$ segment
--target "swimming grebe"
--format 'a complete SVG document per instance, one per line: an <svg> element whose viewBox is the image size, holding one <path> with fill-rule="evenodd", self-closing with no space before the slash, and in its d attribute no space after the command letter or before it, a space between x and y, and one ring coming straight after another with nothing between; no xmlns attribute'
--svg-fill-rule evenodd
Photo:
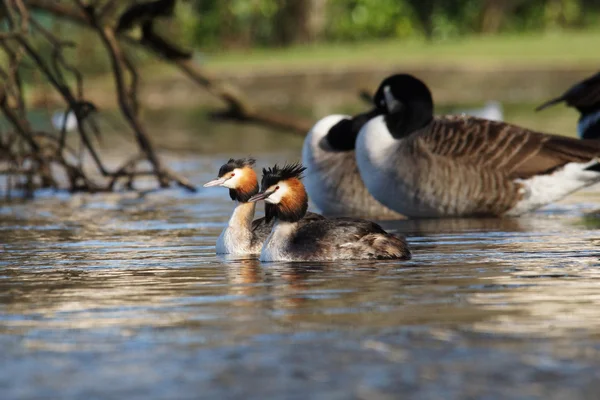
<svg viewBox="0 0 600 400"><path fill-rule="evenodd" d="M249 198L257 193L259 188L256 174L252 168L255 164L255 160L251 158L243 159L236 159L230 158L228 162L220 167L217 179L206 183L204 187L222 186L228 188L231 199L237 203L226 228L221 233L216 244L216 254L255 255L260 253L263 243L270 233L274 223L272 206L265 206L265 217L254 220L256 203L247 202ZM310 213L304 218L308 220L325 218L318 214Z"/></svg>
<svg viewBox="0 0 600 400"><path fill-rule="evenodd" d="M340 216L363 217L382 219L398 219L403 217L384 206L369 193L361 178L356 164L355 151L355 141L358 133L363 124L376 115L368 112L353 117L346 115L330 115L319 120L309 132L304 142L302 153L303 164L308 167L304 180L309 195L316 206L327 216Z"/></svg>
<svg viewBox="0 0 600 400"><path fill-rule="evenodd" d="M372 222L360 219L340 218L307 221L304 225L298 223L306 213L308 205L308 196L301 180L305 168L300 164L291 164L280 168L276 165L272 168L264 169L261 185L262 192L250 198L250 202L263 200L272 206L276 221L272 231L263 246L260 257L260 261L327 261L361 259L410 259L411 255L405 240L387 233L378 225Z"/></svg>
<svg viewBox="0 0 600 400"><path fill-rule="evenodd" d="M258 192L258 180L256 174L252 168L256 162L253 158L243 159L236 159L230 158L228 162L220 167L217 179L207 182L204 187L220 186L228 188L231 199L237 203L226 228L221 233L216 244L216 254L246 255L259 254L264 241L272 229L273 222L268 223L266 218L260 218L253 222L255 211L255 203L249 203L248 199Z"/></svg>
<svg viewBox="0 0 600 400"><path fill-rule="evenodd" d="M394 75L384 80L376 92L375 101L382 114L372 119L362 127L357 140L357 162L362 178L370 192L382 203L398 212L411 217L485 216L520 215L558 200L579 189L600 181L600 142L595 140L581 140L536 132L510 124L465 116L433 116L433 99L425 83L410 75Z"/></svg>
<svg viewBox="0 0 600 400"><path fill-rule="evenodd" d="M536 112L561 102L565 102L567 106L572 107L578 110L580 114L578 125L578 133L581 138L586 139L600 139L600 71L594 75L572 86L564 94L545 103L536 108Z"/></svg>

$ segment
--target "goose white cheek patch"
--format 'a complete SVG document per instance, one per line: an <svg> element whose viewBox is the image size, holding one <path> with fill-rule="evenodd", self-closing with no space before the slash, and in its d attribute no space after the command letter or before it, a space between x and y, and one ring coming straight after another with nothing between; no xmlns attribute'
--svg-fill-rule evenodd
<svg viewBox="0 0 600 400"><path fill-rule="evenodd" d="M391 92L391 90L389 86L385 86L383 90L386 104L389 113L392 113L396 111L400 108L400 102L397 100L395 98Z"/></svg>

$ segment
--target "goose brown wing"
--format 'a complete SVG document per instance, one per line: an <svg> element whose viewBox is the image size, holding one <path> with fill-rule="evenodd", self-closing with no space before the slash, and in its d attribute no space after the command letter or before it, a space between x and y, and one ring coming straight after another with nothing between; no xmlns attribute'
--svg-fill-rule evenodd
<svg viewBox="0 0 600 400"><path fill-rule="evenodd" d="M578 109L588 109L600 104L600 71L598 73L574 85L563 94L560 96L550 100L541 105L536 108L536 112L542 110L548 107L564 101L568 106L577 108Z"/></svg>
<svg viewBox="0 0 600 400"><path fill-rule="evenodd" d="M465 166L502 171L504 175L512 179L519 178L524 179L537 175L548 173L571 162L589 162L600 155L600 140L582 140L555 135L544 134L506 123L465 116L444 116L435 118L425 133L418 136L433 155L445 157L448 161Z"/></svg>

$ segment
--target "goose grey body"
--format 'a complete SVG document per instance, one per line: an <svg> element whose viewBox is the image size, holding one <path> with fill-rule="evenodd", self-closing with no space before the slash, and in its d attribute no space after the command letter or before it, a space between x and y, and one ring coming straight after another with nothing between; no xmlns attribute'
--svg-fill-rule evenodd
<svg viewBox="0 0 600 400"><path fill-rule="evenodd" d="M582 141L565 137L542 134L512 125L465 116L436 116L429 124L401 138L393 137L387 127L384 115L370 120L360 132L357 142L357 160L360 172L370 192L385 205L410 217L494 216L522 214L558 200L579 189L600 181L600 176L597 158L600 154L600 145L594 141Z"/></svg>
<svg viewBox="0 0 600 400"><path fill-rule="evenodd" d="M317 122L305 138L302 154L302 162L308 168L305 174L304 183L309 195L313 202L325 215L332 216L364 217L380 219L398 219L404 217L386 207L378 201L369 193L362 180L357 167L354 149L346 150L335 150L328 142L326 137L331 127L344 119L348 119L352 116L344 115L330 115Z"/></svg>

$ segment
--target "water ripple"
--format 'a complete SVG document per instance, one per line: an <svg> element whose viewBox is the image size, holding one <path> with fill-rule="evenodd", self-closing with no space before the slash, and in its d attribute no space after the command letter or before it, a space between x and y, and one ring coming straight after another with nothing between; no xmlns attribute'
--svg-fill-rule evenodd
<svg viewBox="0 0 600 400"><path fill-rule="evenodd" d="M585 215L598 191L590 190L526 218L515 219L382 222L388 230L406 234L415 254L410 262L273 263L264 265L253 259L235 260L214 256L214 243L232 208L225 190L202 190L195 196L175 190L137 195L123 194L61 196L45 195L29 203L4 206L0 227L0 385L8 398L120 398L196 398L199 387L207 397L279 397L293 390L325 398L370 397L394 397L399 391L421 397L524 397L557 398L597 393L600 372L600 220L596 214ZM192 179L199 183L211 179L215 171L202 170ZM216 158L203 167L219 165Z"/></svg>

